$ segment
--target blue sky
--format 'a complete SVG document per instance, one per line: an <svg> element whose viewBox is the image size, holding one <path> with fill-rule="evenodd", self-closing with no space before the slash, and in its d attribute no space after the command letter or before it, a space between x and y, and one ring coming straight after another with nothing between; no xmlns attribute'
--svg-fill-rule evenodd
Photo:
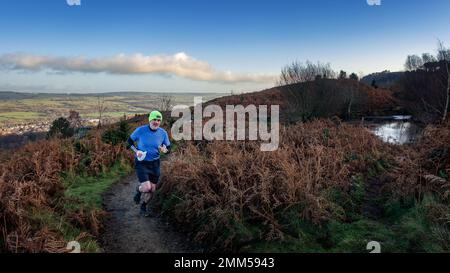
<svg viewBox="0 0 450 273"><path fill-rule="evenodd" d="M331 63L333 69L366 74L387 69L392 71L401 70L407 54L434 53L438 38L450 45L450 0L381 0L381 6L369 6L365 0L294 0L290 1L276 0L160 0L81 0L81 5L68 5L66 0L2 0L0 10L0 90L44 92L96 92L119 91L184 92L204 92L255 91L273 86L274 82L283 66L295 60Z"/></svg>

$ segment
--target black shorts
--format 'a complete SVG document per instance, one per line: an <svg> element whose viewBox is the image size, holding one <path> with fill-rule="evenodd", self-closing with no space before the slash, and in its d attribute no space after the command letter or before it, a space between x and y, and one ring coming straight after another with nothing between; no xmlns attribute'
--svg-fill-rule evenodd
<svg viewBox="0 0 450 273"><path fill-rule="evenodd" d="M136 173L138 177L139 182L142 183L148 181L152 183L156 184L159 182L160 172L160 159L157 159L153 161L135 161L135 167Z"/></svg>

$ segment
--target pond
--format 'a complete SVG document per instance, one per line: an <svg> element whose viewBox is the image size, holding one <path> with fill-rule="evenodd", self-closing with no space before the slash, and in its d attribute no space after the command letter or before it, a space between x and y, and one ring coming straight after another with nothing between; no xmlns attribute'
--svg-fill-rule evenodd
<svg viewBox="0 0 450 273"><path fill-rule="evenodd" d="M421 135L423 129L412 121L411 120L411 116L404 116L396 115L398 116L374 117L366 117L364 124L369 128L369 130L386 142L396 144L405 144L415 142Z"/></svg>

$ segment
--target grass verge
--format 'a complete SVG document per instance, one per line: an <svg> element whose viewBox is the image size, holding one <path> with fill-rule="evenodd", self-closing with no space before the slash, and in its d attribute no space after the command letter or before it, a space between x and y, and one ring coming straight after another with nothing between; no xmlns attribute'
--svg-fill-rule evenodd
<svg viewBox="0 0 450 273"><path fill-rule="evenodd" d="M80 220L80 212L84 215L102 215L103 194L115 183L132 171L131 167L118 161L110 169L95 176L85 174L63 173L63 184L65 188L64 194L67 201L62 205L63 209L63 216L46 212L33 212L34 217L38 218L43 224L61 231L66 241L70 241L75 240L80 242L82 252L101 252L101 248L98 243L95 237L99 227L94 227L92 223L97 221L84 221ZM90 222L86 227L82 222Z"/></svg>

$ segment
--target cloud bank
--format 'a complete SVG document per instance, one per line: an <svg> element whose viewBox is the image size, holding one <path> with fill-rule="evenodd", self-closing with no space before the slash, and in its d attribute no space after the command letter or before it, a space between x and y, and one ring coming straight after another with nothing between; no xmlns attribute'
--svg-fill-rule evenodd
<svg viewBox="0 0 450 273"><path fill-rule="evenodd" d="M65 72L104 73L129 75L134 74L153 74L174 75L192 80L214 82L228 83L251 82L263 83L275 82L276 78L275 75L242 73L233 73L229 71L218 71L205 61L198 60L182 52L171 55L159 55L147 56L140 54L127 55L123 54L119 54L115 56L98 58L72 57L64 57L46 56L22 53L15 53L5 54L0 56L0 68L11 70L19 70L34 71L49 70L57 72Z"/></svg>

